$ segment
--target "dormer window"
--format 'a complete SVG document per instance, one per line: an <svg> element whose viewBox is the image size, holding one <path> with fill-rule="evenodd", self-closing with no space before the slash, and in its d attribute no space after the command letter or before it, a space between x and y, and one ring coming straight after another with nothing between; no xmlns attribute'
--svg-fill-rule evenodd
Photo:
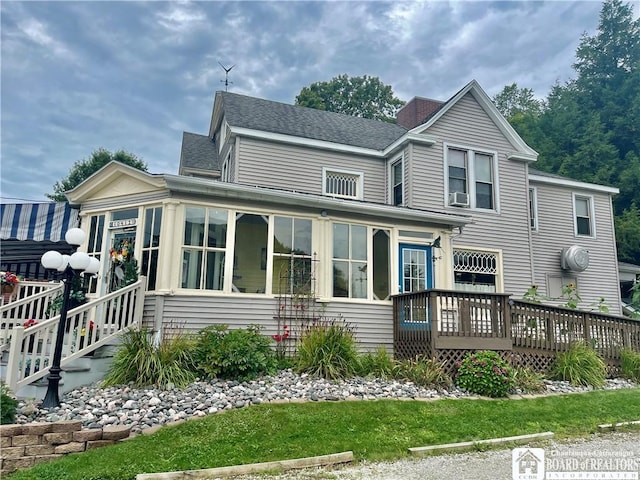
<svg viewBox="0 0 640 480"><path fill-rule="evenodd" d="M362 199L363 179L363 174L358 172L329 169L323 168L323 194L326 195L344 198Z"/></svg>

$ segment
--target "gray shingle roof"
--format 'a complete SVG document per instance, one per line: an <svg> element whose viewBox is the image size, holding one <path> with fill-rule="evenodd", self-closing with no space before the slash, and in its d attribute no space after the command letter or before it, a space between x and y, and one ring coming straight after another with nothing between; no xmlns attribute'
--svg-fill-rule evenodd
<svg viewBox="0 0 640 480"><path fill-rule="evenodd" d="M576 181L575 179L568 177L555 174L538 170L531 168L529 168L529 174L545 177L552 178L569 180Z"/></svg>
<svg viewBox="0 0 640 480"><path fill-rule="evenodd" d="M407 129L398 125L376 120L368 119L287 104L226 92L220 92L227 122L232 126L306 138L377 150L382 150L406 133Z"/></svg>
<svg viewBox="0 0 640 480"><path fill-rule="evenodd" d="M183 132L182 146L180 160L180 172L184 168L192 168L194 169L220 171L220 167L218 155L218 151L215 145L208 136L191 133L187 132Z"/></svg>

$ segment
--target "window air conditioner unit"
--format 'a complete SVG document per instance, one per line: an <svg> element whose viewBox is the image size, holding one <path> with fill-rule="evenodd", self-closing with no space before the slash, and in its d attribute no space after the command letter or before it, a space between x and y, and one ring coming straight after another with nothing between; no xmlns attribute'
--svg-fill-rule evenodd
<svg viewBox="0 0 640 480"><path fill-rule="evenodd" d="M469 194L462 192L454 192L449 194L449 206L465 207L469 207Z"/></svg>

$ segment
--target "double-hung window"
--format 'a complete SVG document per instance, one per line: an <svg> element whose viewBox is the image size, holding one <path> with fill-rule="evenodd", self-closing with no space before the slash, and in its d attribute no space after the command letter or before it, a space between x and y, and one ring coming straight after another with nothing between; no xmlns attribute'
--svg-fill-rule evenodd
<svg viewBox="0 0 640 480"><path fill-rule="evenodd" d="M573 194L574 218L574 230L576 236L585 236L594 237L595 235L593 197Z"/></svg>
<svg viewBox="0 0 640 480"><path fill-rule="evenodd" d="M382 300L388 300L390 293L390 230L373 228L361 225L334 223L333 230L332 297Z"/></svg>
<svg viewBox="0 0 640 480"><path fill-rule="evenodd" d="M496 178L497 158L495 153L484 152L471 149L452 147L446 147L446 159L448 183L447 205L454 206L466 206L479 209L495 210L497 193L496 184Z"/></svg>
<svg viewBox="0 0 640 480"><path fill-rule="evenodd" d="M313 291L312 278L312 221L308 219L274 216L273 266L273 285L272 290L274 294L308 294Z"/></svg>
<svg viewBox="0 0 640 480"><path fill-rule="evenodd" d="M403 162L401 158L391 165L391 203L396 206L404 204L403 197L404 197L403 184L404 175L403 168Z"/></svg>
<svg viewBox="0 0 640 480"><path fill-rule="evenodd" d="M367 226L335 223L333 227L333 297L367 298L368 287L367 254Z"/></svg>
<svg viewBox="0 0 640 480"><path fill-rule="evenodd" d="M532 231L538 231L538 217L537 194L537 189L534 187L529 187L529 209L530 227Z"/></svg>
<svg viewBox="0 0 640 480"><path fill-rule="evenodd" d="M105 230L105 214L101 215L95 215L90 217L90 224L87 248L87 254L92 257L94 257L101 262L101 255L103 242L103 238ZM96 293L97 289L97 277L94 276L90 276L88 292L91 293Z"/></svg>
<svg viewBox="0 0 640 480"><path fill-rule="evenodd" d="M224 280L225 253L227 238L227 230L228 214L227 210L222 209L199 207L185 207L185 222L182 254L182 279L181 284L182 288L217 290L223 290Z"/></svg>
<svg viewBox="0 0 640 480"><path fill-rule="evenodd" d="M160 249L160 237L162 217L162 207L145 208L142 252L142 258L141 273L147 277L147 290L155 290L157 277L159 249Z"/></svg>

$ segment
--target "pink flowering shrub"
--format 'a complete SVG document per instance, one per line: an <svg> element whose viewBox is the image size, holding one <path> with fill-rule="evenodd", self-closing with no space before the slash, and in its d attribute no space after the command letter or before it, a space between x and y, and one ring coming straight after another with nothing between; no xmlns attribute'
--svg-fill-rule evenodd
<svg viewBox="0 0 640 480"><path fill-rule="evenodd" d="M506 397L512 386L512 376L508 365L495 351L481 351L468 354L462 361L456 364L457 372L455 377L457 385L468 392L491 397Z"/></svg>

